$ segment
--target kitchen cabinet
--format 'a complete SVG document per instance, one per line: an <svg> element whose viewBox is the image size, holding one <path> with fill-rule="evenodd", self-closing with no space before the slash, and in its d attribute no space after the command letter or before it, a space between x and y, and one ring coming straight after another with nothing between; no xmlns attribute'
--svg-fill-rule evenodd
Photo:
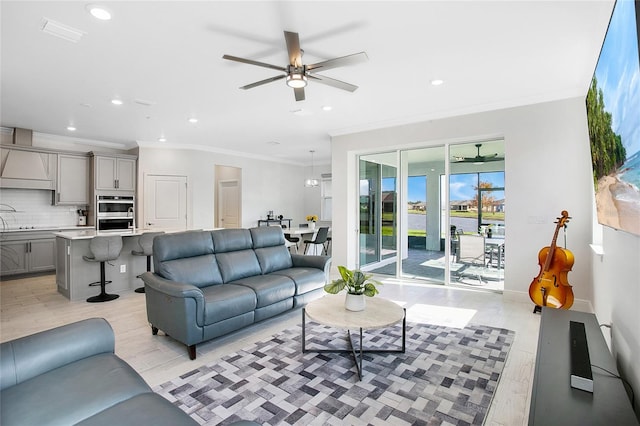
<svg viewBox="0 0 640 426"><path fill-rule="evenodd" d="M25 273L51 271L55 270L56 257L55 240L51 233L41 233L22 233L22 235L13 237L5 235L0 243L0 275L6 276Z"/></svg>
<svg viewBox="0 0 640 426"><path fill-rule="evenodd" d="M57 178L55 200L55 205L89 205L89 178L90 162L88 156L64 154L58 154L57 170L58 168Z"/></svg>
<svg viewBox="0 0 640 426"><path fill-rule="evenodd" d="M124 192L135 193L136 171L136 156L111 156L99 154L93 156L93 171L94 187L95 191Z"/></svg>

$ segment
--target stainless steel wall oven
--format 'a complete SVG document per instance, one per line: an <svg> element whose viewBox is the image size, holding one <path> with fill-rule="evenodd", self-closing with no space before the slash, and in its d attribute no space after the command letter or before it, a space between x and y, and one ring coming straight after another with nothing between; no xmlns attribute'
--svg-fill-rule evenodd
<svg viewBox="0 0 640 426"><path fill-rule="evenodd" d="M135 204L133 196L110 196L98 195L96 201L96 227L97 231L118 231L131 229L135 228Z"/></svg>

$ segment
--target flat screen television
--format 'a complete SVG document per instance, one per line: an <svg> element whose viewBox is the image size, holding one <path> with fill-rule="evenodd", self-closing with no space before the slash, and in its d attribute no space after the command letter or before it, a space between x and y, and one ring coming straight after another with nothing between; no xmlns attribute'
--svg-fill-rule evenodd
<svg viewBox="0 0 640 426"><path fill-rule="evenodd" d="M604 41L586 100L588 124L591 148L593 174L596 196L596 207L599 223L604 225L640 236L640 52L638 47L640 43L640 0L616 0Z"/></svg>

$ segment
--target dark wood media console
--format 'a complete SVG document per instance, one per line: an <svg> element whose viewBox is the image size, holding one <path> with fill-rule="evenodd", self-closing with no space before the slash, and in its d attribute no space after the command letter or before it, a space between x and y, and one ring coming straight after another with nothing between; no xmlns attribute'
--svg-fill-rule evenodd
<svg viewBox="0 0 640 426"><path fill-rule="evenodd" d="M638 425L637 419L621 380L598 368L592 366L593 382L593 393L573 388L570 384L571 365L570 342L570 321L583 322L585 327L591 365L601 367L619 375L614 359L609 350L594 314L543 307L542 311L529 418L529 426L542 425L546 426L557 425Z"/></svg>

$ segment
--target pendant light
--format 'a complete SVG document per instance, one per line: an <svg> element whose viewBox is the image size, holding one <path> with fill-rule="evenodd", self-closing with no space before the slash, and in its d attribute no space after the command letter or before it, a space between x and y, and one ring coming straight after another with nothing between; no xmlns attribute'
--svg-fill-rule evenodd
<svg viewBox="0 0 640 426"><path fill-rule="evenodd" d="M305 187L315 187L319 186L319 180L314 178L314 150L310 150L311 156L311 167L312 165L311 177L305 180Z"/></svg>

